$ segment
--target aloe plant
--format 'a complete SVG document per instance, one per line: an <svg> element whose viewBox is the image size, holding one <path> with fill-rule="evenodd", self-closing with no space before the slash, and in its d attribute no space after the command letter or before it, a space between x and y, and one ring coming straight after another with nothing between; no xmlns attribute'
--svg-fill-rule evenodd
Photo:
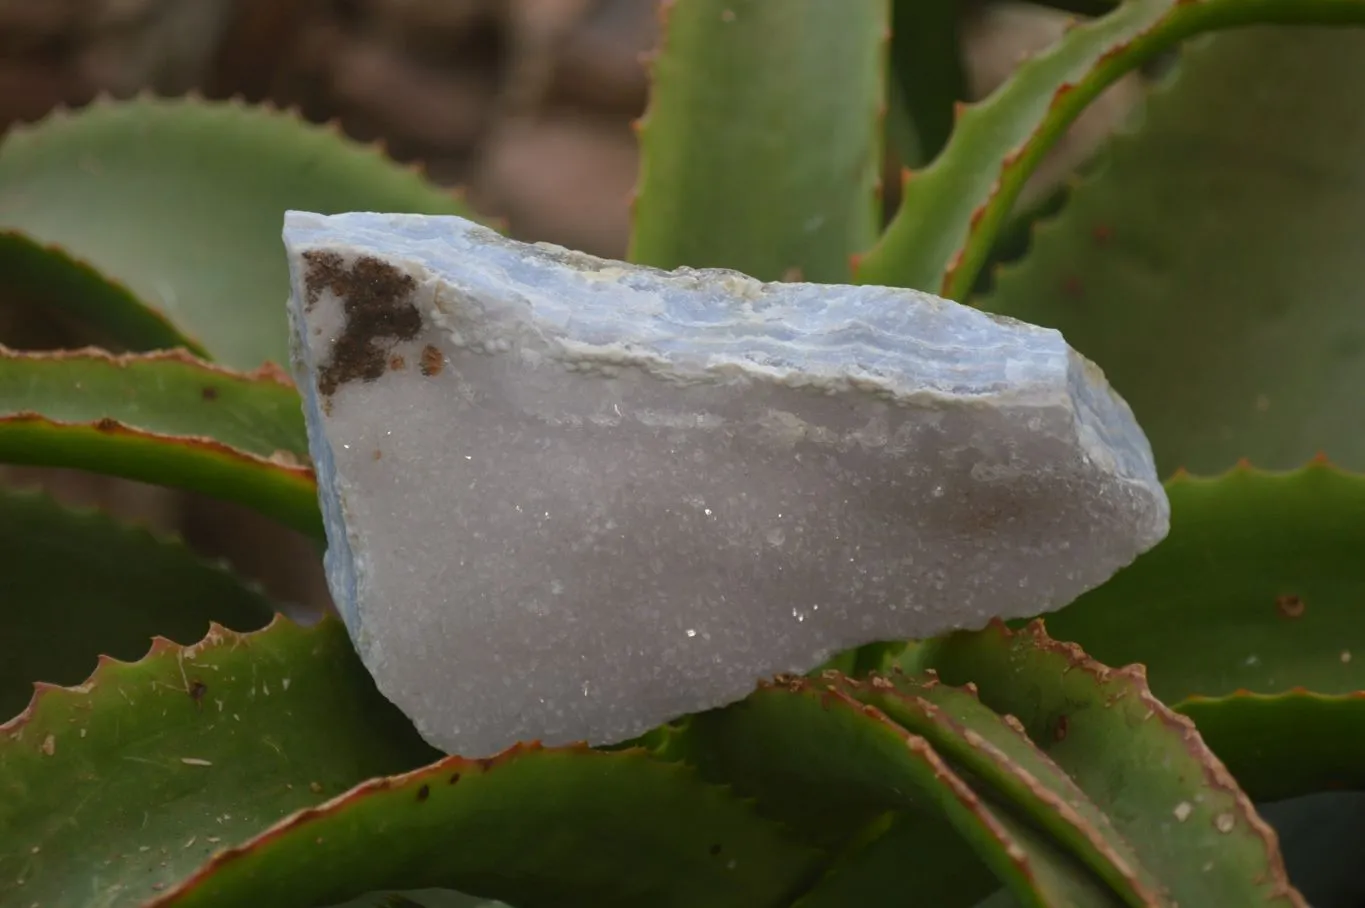
<svg viewBox="0 0 1365 908"><path fill-rule="evenodd" d="M171 539L25 491L0 491L0 715L15 715L0 727L0 904L20 906L467 905L829 906L904 902L940 906L1358 905L1359 829L1307 847L1300 831L1341 827L1348 791L1365 787L1365 560L1365 403L1365 320L1356 247L1365 230L1365 109L1352 92L1365 66L1364 0L1096 0L1085 18L982 102L963 104L952 0L678 0L664 4L652 99L639 128L642 157L630 258L643 264L729 267L763 278L913 287L1053 328L1104 369L1149 433L1173 509L1169 538L1106 583L1047 619L859 648L807 676L771 678L740 703L674 721L620 747L518 745L500 755L439 755L376 689L336 617L304 627L256 586ZM0 352L0 460L123 476L242 503L323 542L299 398L286 376L288 273L279 230L286 209L480 215L418 173L289 112L232 103L144 98L99 101L13 130L0 143L0 278L7 293L86 323L118 351ZM1117 79L1172 51L1177 62L1146 88L1141 112L1042 209L1017 205L1022 184L1087 104ZM906 167L898 210L885 218L878 181L888 140Z"/></svg>

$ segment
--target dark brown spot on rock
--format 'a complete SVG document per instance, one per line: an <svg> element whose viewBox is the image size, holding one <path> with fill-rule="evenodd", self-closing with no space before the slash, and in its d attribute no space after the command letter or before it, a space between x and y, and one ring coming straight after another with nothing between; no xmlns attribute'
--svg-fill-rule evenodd
<svg viewBox="0 0 1365 908"><path fill-rule="evenodd" d="M206 385L201 390L201 396L206 401L214 401L218 399L219 393L216 387Z"/></svg>
<svg viewBox="0 0 1365 908"><path fill-rule="evenodd" d="M382 459L382 451L378 449L374 450L372 457L377 461Z"/></svg>
<svg viewBox="0 0 1365 908"><path fill-rule="evenodd" d="M1288 619L1296 619L1302 617L1306 610L1306 604L1302 598L1296 595L1289 594L1279 596L1276 601L1276 606L1280 615Z"/></svg>
<svg viewBox="0 0 1365 908"><path fill-rule="evenodd" d="M427 800L430 794L430 787L426 784L422 784L418 790L417 795L417 800L420 802Z"/></svg>
<svg viewBox="0 0 1365 908"><path fill-rule="evenodd" d="M346 318L345 330L332 344L331 359L319 372L318 390L325 397L331 397L341 385L354 381L371 382L382 376L390 362L390 349L395 342L415 338L422 328L422 319L412 300L417 281L376 257L358 257L348 268L338 253L313 251L302 254L309 267L305 282L306 307L315 305L324 289L330 290L341 300Z"/></svg>
<svg viewBox="0 0 1365 908"><path fill-rule="evenodd" d="M337 253L321 251L311 251L303 254L303 258L309 265L309 271L305 278L305 310L310 311L320 299L322 291L331 285L335 276L345 271L343 259Z"/></svg>
<svg viewBox="0 0 1365 908"><path fill-rule="evenodd" d="M444 365L444 357L440 350L432 345L426 345L421 353L420 368L422 375L429 377L440 374Z"/></svg>

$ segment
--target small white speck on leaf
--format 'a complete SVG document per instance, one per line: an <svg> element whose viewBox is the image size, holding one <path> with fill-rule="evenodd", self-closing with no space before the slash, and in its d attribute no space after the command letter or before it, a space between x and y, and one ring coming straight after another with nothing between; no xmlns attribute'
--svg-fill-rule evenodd
<svg viewBox="0 0 1365 908"><path fill-rule="evenodd" d="M40 748L41 752L47 756L52 756L55 752L55 735L50 733L43 739Z"/></svg>
<svg viewBox="0 0 1365 908"><path fill-rule="evenodd" d="M1229 812L1218 815L1215 819L1214 824L1216 829L1222 833L1228 833L1232 831L1235 825L1235 818L1232 813Z"/></svg>
<svg viewBox="0 0 1365 908"><path fill-rule="evenodd" d="M193 766L210 766L212 765L211 761L202 758L184 757L180 759L183 764Z"/></svg>
<svg viewBox="0 0 1365 908"><path fill-rule="evenodd" d="M1180 822L1186 821L1193 811L1193 806L1187 801L1181 801L1175 808L1173 812L1177 820Z"/></svg>

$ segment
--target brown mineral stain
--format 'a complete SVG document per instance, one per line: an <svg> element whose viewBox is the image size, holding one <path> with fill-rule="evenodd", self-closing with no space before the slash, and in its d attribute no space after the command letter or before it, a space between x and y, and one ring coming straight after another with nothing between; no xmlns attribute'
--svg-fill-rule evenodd
<svg viewBox="0 0 1365 908"><path fill-rule="evenodd" d="M440 374L444 365L444 358L441 352L433 345L426 345L422 351L420 362L420 370L422 375L429 377Z"/></svg>
<svg viewBox="0 0 1365 908"><path fill-rule="evenodd" d="M1297 595L1288 594L1277 597L1276 607L1280 615L1289 619L1296 619L1302 617L1306 610L1306 603Z"/></svg>
<svg viewBox="0 0 1365 908"><path fill-rule="evenodd" d="M406 362L404 357L399 354L393 354L389 360L389 369L392 371L402 371L406 366Z"/></svg>
<svg viewBox="0 0 1365 908"><path fill-rule="evenodd" d="M421 330L423 319L411 301L417 285L411 276L374 257L360 256L348 268L337 253L313 250L302 255L309 268L305 281L306 307L314 306L324 289L330 289L342 302L346 318L346 329L332 344L330 361L319 372L318 391L329 399L341 385L354 381L371 382L381 377L390 363L390 349L395 342L414 338Z"/></svg>
<svg viewBox="0 0 1365 908"><path fill-rule="evenodd" d="M378 449L374 450L372 457L376 461L382 459L382 451Z"/></svg>

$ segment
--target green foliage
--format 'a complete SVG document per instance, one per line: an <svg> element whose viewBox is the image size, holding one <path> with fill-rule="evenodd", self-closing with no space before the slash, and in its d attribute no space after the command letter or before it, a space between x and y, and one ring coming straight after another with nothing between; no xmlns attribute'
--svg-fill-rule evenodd
<svg viewBox="0 0 1365 908"><path fill-rule="evenodd" d="M647 117L630 256L648 264L733 267L766 279L849 280L899 284L965 299L1004 246L1021 259L998 273L981 307L1055 328L1103 367L1148 430L1164 471L1185 465L1212 478L1172 475L1170 538L1048 621L863 647L806 676L765 681L745 701L662 726L627 747L546 747L527 742L491 759L439 756L376 690L337 619L298 627L261 591L174 541L26 492L0 493L0 720L0 800L0 904L55 906L465 906L496 898L514 906L833 906L906 902L938 906L1284 906L1349 904L1359 838L1286 840L1290 872L1258 803L1365 785L1364 477L1327 464L1365 467L1360 236L1362 34L1350 29L1288 27L1365 24L1365 0L1057 0L1091 15L986 99L965 106L955 2L669 1ZM467 213L451 192L294 114L233 104L139 98L55 114L0 140L0 283L5 295L64 312L131 353L0 351L0 462L87 469L237 501L322 539L298 396L278 367L287 355L281 215L287 208ZM1071 190L1034 212L1016 209L1022 184L1088 103L1118 78L1173 48L1181 59ZM881 235L876 184L886 137L913 167L895 218ZM1319 798L1282 832L1337 828ZM1194 45L1185 38L1251 24Z"/></svg>
<svg viewBox="0 0 1365 908"><path fill-rule="evenodd" d="M16 274L16 290L25 291L42 277L41 297L87 319L130 348L145 350L177 342L241 369L287 362L287 329L282 301L287 295L287 269L279 247L282 212L289 208L325 212L365 210L469 214L456 198L429 185L421 175L391 163L378 150L349 144L335 130L306 125L293 114L235 104L143 98L127 102L99 101L75 113L57 113L38 124L13 128L0 147L0 229L12 232L10 242L0 243L0 273ZM71 274L84 263L105 277L105 286L92 286L87 272Z"/></svg>
<svg viewBox="0 0 1365 908"><path fill-rule="evenodd" d="M886 0L831 4L822 0L669 0L660 9L665 26L661 48L651 63L654 85L651 107L638 126L644 155L635 205L636 222L631 245L631 260L661 267L730 267L765 280L800 279L830 283L847 282L850 256L874 241L880 212L874 192L881 164L878 113L884 84L883 58L888 16Z"/></svg>

